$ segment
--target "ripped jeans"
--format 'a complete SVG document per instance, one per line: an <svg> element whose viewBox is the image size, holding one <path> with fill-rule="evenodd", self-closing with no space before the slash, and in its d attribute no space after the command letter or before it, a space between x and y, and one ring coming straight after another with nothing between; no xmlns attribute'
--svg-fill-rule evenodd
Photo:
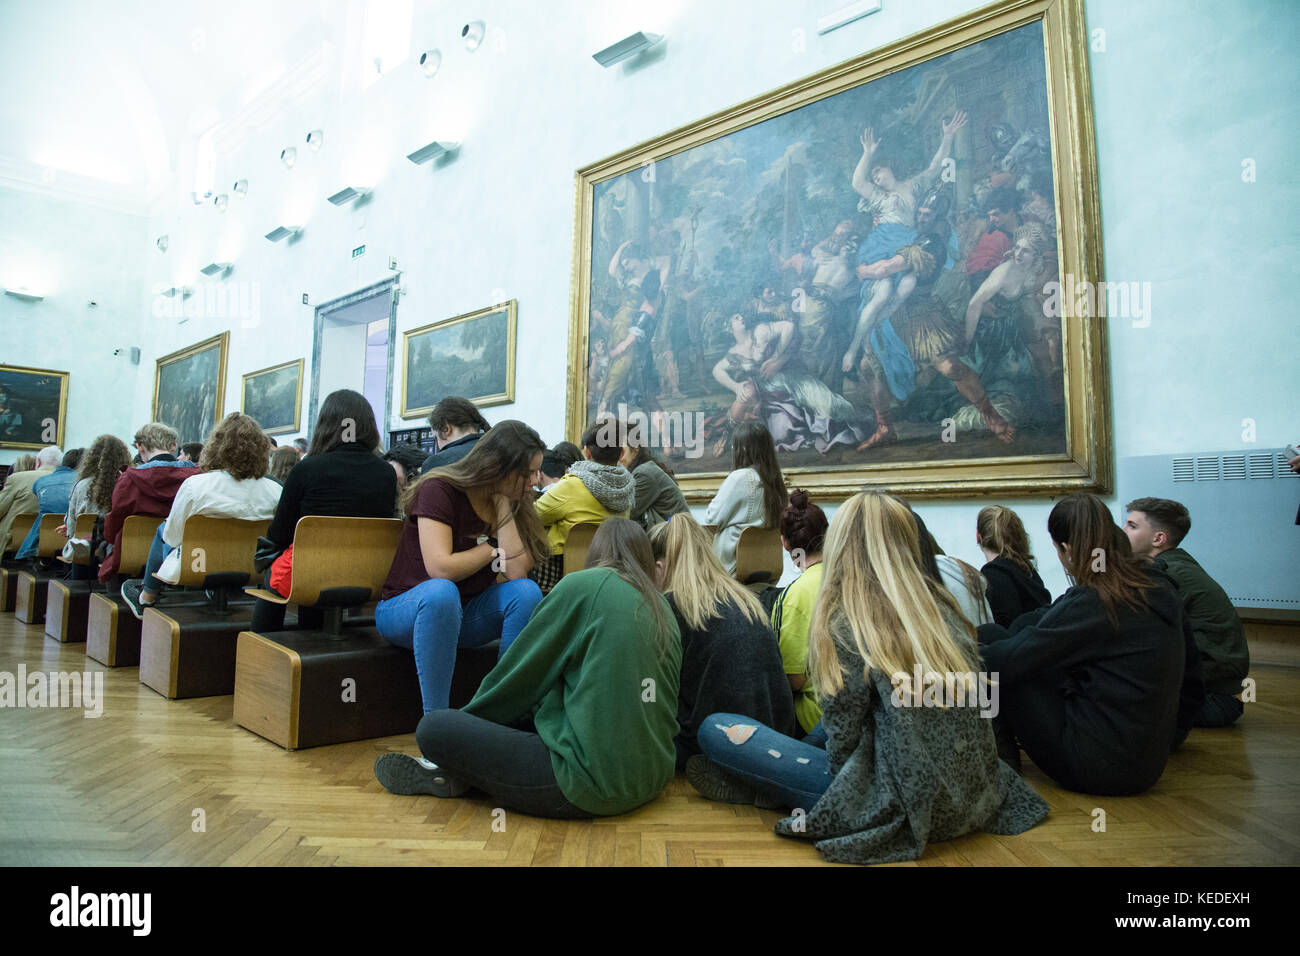
<svg viewBox="0 0 1300 956"><path fill-rule="evenodd" d="M750 718L729 713L717 713L709 716L697 729L697 741L703 753L715 763L786 807L810 810L823 794L832 780L827 751L781 734ZM752 734L737 744L730 739L726 731L735 725L737 737L744 737L743 727L755 728Z"/></svg>

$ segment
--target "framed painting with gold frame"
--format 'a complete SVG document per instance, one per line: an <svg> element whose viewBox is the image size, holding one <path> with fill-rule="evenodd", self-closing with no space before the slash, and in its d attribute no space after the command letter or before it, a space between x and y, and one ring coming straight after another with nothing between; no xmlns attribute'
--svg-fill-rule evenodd
<svg viewBox="0 0 1300 956"><path fill-rule="evenodd" d="M707 500L731 469L731 433L744 423L762 422L773 436L786 481L834 501L869 486L916 496L1029 495L1110 489L1113 469L1104 317L1104 293L1084 295L1102 280L1101 226L1083 0L1006 0L907 37L578 170L566 429L573 441L597 415L614 415L644 427L645 440L671 461L688 500Z"/></svg>
<svg viewBox="0 0 1300 956"><path fill-rule="evenodd" d="M69 372L7 365L0 365L0 448L35 450L51 445L62 446L64 441L69 379Z"/></svg>
<svg viewBox="0 0 1300 956"><path fill-rule="evenodd" d="M515 352L517 301L513 299L487 308L430 324L403 333L402 348L403 379L401 417L413 418L428 414L440 399L449 396L465 397L481 408L514 402Z"/></svg>
<svg viewBox="0 0 1300 956"><path fill-rule="evenodd" d="M244 374L242 378L240 412L256 419L268 436L300 431L300 414L304 358Z"/></svg>
<svg viewBox="0 0 1300 956"><path fill-rule="evenodd" d="M177 429L181 443L204 441L223 414L229 331L157 359L151 418Z"/></svg>

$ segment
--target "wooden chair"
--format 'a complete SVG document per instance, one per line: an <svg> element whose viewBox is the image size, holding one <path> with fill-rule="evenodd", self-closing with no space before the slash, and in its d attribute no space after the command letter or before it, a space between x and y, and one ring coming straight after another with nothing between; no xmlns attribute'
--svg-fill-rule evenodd
<svg viewBox="0 0 1300 956"><path fill-rule="evenodd" d="M48 595L48 586L51 576L48 572L37 570L19 571L15 595L15 617L20 621L30 624L44 624ZM46 514L40 518L36 556L39 559L55 557L60 553L67 539L56 529L65 523L65 514Z"/></svg>
<svg viewBox="0 0 1300 956"><path fill-rule="evenodd" d="M781 545L779 529L765 529L757 527L748 527L743 530L737 544L735 578L743 584L749 585L764 583L775 585L782 575L784 564L784 551Z"/></svg>
<svg viewBox="0 0 1300 956"><path fill-rule="evenodd" d="M138 665L140 658L141 622L134 617L113 586L107 592L93 591L89 598L86 636L87 656L110 667ZM141 577L157 527L165 518L135 515L125 518L119 548L119 573L131 577Z"/></svg>
<svg viewBox="0 0 1300 956"><path fill-rule="evenodd" d="M227 589L243 587L257 575L253 563L258 537L267 532L270 520L246 520L196 515L186 520L180 550L181 572L177 587L204 588L208 596L203 603L178 604L172 591L165 603L144 612L141 630L139 681L170 699L223 695L233 693L237 636L252 623L252 603L230 606Z"/></svg>
<svg viewBox="0 0 1300 956"><path fill-rule="evenodd" d="M18 575L23 568L23 564L16 561L10 552L16 552L21 542L25 539L36 519L36 512L17 515L12 525L9 539L3 543L3 561L0 565L0 611L14 611Z"/></svg>
<svg viewBox="0 0 1300 956"><path fill-rule="evenodd" d="M46 635L61 643L76 643L86 640L90 597L94 582L88 579L51 579L48 583L44 630ZM72 537L89 540L98 514L91 512L78 515L74 523ZM59 560L70 566L90 566L90 555L88 551L85 555L69 561L60 555Z"/></svg>
<svg viewBox="0 0 1300 956"><path fill-rule="evenodd" d="M599 526L597 523L581 522L572 526L566 539L564 555L563 570L564 575L584 569L591 542Z"/></svg>
<svg viewBox="0 0 1300 956"><path fill-rule="evenodd" d="M323 631L290 631L264 635L246 630L239 635L234 690L234 718L239 725L289 750L412 732L423 712L413 654L387 643L373 627L343 627L342 611L377 598L392 564L403 526L399 520L310 516L301 518L295 530L291 590L286 598L267 590L249 589L249 593L268 601L322 609L326 617Z"/></svg>

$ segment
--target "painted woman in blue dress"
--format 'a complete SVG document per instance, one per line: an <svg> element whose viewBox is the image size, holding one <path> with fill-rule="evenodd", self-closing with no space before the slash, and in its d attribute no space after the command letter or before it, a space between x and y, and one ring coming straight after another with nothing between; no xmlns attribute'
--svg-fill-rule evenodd
<svg viewBox="0 0 1300 956"><path fill-rule="evenodd" d="M859 248L858 262L863 267L893 257L899 249L917 241L914 224L916 197L938 176L950 154L954 136L966 123L966 114L958 109L949 121L942 122L942 139L928 167L914 176L901 181L897 180L889 161L873 162L879 144L872 127L866 128L860 138L863 153L853 173L852 184L861 197L859 210L873 214L876 224ZM900 307L916 285L916 277L910 271L900 275L864 281L861 298L861 311L852 340L842 362L842 370L847 373L852 370L868 334L874 325Z"/></svg>

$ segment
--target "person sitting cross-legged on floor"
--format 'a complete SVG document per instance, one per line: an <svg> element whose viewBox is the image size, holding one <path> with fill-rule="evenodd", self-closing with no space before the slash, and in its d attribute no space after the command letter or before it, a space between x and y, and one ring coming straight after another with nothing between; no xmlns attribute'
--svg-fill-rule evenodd
<svg viewBox="0 0 1300 956"><path fill-rule="evenodd" d="M1226 592L1180 544L1192 526L1190 516L1185 506L1173 500L1147 497L1128 502L1124 530L1136 555L1148 557L1175 582L1200 655L1206 700L1194 723L1194 727L1215 728L1231 726L1243 714L1242 687L1249 670L1250 654L1242 623Z"/></svg>
<svg viewBox="0 0 1300 956"><path fill-rule="evenodd" d="M498 806L536 816L571 819L622 814L653 800L673 778L681 644L673 614L655 586L653 555L644 531L633 521L611 518L602 524L591 542L586 569L564 577L545 599L465 709L427 712L416 731L422 759L394 753L381 755L375 763L375 776L389 793L457 797L474 788ZM491 431L477 447L491 441Z"/></svg>
<svg viewBox="0 0 1300 956"><path fill-rule="evenodd" d="M811 665L822 700L826 750L791 739L745 716L721 713L708 717L697 735L704 754L688 761L687 780L707 799L790 808L793 814L775 825L778 834L813 840L826 859L835 862L874 863L919 859L928 843L949 840L977 830L1017 835L1046 818L1049 806L1009 767L998 760L992 727L978 698L988 701L973 630L949 592L922 572L917 526L906 506L891 496L866 491L851 498L834 515L825 544L823 580L811 627ZM935 706L934 695L913 684L917 674L944 674L944 683L964 692Z"/></svg>

